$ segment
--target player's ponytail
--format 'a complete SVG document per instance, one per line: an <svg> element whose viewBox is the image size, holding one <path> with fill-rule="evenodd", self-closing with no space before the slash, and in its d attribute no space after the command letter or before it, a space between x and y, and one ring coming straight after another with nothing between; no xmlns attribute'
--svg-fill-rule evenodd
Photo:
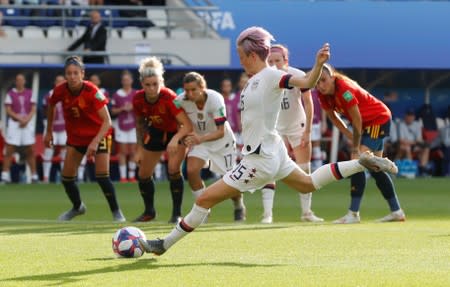
<svg viewBox="0 0 450 287"><path fill-rule="evenodd" d="M341 72L339 72L332 66L328 63L325 63L323 66L323 70L327 72L331 77L334 77L354 84L359 86L359 84L355 81L350 78Z"/></svg>

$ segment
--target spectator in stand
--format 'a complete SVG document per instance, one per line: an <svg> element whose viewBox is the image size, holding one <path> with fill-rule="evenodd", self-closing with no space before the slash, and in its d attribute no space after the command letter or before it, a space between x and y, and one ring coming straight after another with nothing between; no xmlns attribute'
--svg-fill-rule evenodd
<svg viewBox="0 0 450 287"><path fill-rule="evenodd" d="M5 152L3 161L2 180L7 183L11 182L10 168L13 154L17 151L22 151L24 155L31 172L31 181L34 183L38 182L39 180L36 170L36 164L33 146L35 143L35 129L36 97L30 89L26 88L26 80L24 74L18 73L15 79L15 87L8 91L5 100L5 109L8 117L6 131L6 136L5 140L6 144Z"/></svg>
<svg viewBox="0 0 450 287"><path fill-rule="evenodd" d="M102 20L100 12L96 10L90 11L90 23L87 28L84 34L72 44L68 47L67 51L73 51L81 45L84 47L83 52L106 52L107 33L106 26L102 24ZM105 56L91 55L86 55L82 57L84 63L105 63Z"/></svg>
<svg viewBox="0 0 450 287"><path fill-rule="evenodd" d="M104 5L104 1L102 0L89 0L89 5L92 6L100 5L100 6Z"/></svg>
<svg viewBox="0 0 450 287"><path fill-rule="evenodd" d="M63 169L63 165L66 151L65 148L67 137L65 129L65 123L62 105L63 104L59 103L55 106L55 115L53 123L53 146L45 148L43 156L43 182L48 184L52 165L52 160L55 152L55 148L59 148L59 154L61 161L61 170ZM53 93L53 88L44 96L42 105L45 112L47 110L48 102ZM64 76L62 75L57 75L54 82L54 88L60 84L65 81ZM44 124L44 129L46 129L47 122L45 119Z"/></svg>
<svg viewBox="0 0 450 287"><path fill-rule="evenodd" d="M239 114L238 128L238 132L239 133L235 134L236 138L237 153L237 160L240 161L242 157L241 151L243 146L243 142L241 134L242 129L241 124L241 120L240 116L241 112L241 106L240 99L241 93L244 89L247 83L249 78L247 74L244 71L240 76L238 81L238 85L236 93L236 97L237 97L239 101L238 108L239 106L238 116Z"/></svg>
<svg viewBox="0 0 450 287"><path fill-rule="evenodd" d="M384 156L388 157L390 159L394 159L396 156L398 148L398 122L395 120L391 120L391 127L389 136L385 137L385 143Z"/></svg>
<svg viewBox="0 0 450 287"><path fill-rule="evenodd" d="M419 160L419 175L429 175L430 171L427 167L428 165L430 150L428 146L424 142L422 134L422 124L416 120L416 117L414 109L408 109L404 115L404 119L399 122L398 135L398 139L399 145L397 154L395 159L404 159L413 160L416 156Z"/></svg>
<svg viewBox="0 0 450 287"><path fill-rule="evenodd" d="M0 11L0 37L5 37L6 35L6 34L3 28L2 29L3 21L3 13L4 12ZM0 1L0 4L2 5L6 4L4 3L5 1L1 0L3 1ZM7 2L9 1L6 1L6 3Z"/></svg>
<svg viewBox="0 0 450 287"><path fill-rule="evenodd" d="M114 132L115 140L119 146L119 150L118 154L119 158L119 164L120 182L136 182L135 174L136 166L134 156L136 153L136 126L135 117L133 111L133 98L137 91L132 87L133 83L133 75L127 70L122 73L121 80L122 88L118 90L113 94L111 111L112 115L117 117L114 123ZM128 178L127 175L127 170L128 172Z"/></svg>
<svg viewBox="0 0 450 287"><path fill-rule="evenodd" d="M90 81L99 88L99 89L104 95L106 97L109 99L110 97L108 90L102 87L102 84L100 76L97 74L93 74L89 77L89 81Z"/></svg>
<svg viewBox="0 0 450 287"><path fill-rule="evenodd" d="M450 176L450 105L447 110L447 115L445 121L445 126L439 130L444 157L444 158L442 162L442 174L445 176Z"/></svg>
<svg viewBox="0 0 450 287"><path fill-rule="evenodd" d="M224 78L221 83L220 88L221 93L224 99L226 109L227 119L228 122L236 138L239 138L241 129L240 122L240 110L239 106L240 104L240 100L239 95L233 92L233 86L232 82L230 78Z"/></svg>
<svg viewBox="0 0 450 287"><path fill-rule="evenodd" d="M156 26L151 20L147 19L146 8L147 7L143 7L145 1L137 0L111 0L107 2L109 2L113 5L136 6L136 9L120 9L119 12L120 17L131 18L128 22L130 26L147 27L145 28Z"/></svg>

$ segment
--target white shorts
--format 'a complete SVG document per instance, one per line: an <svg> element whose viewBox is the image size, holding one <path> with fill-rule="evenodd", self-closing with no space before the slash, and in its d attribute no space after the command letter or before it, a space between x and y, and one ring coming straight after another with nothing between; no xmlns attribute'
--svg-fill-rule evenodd
<svg viewBox="0 0 450 287"><path fill-rule="evenodd" d="M209 150L205 145L196 145L192 147L188 153L187 157L194 157L202 159L206 162L210 161L210 170L220 175L223 175L234 167L236 163L236 150L235 145L231 144L219 150L213 151Z"/></svg>
<svg viewBox="0 0 450 287"><path fill-rule="evenodd" d="M305 130L305 127L301 127L299 126L297 130L293 132L286 133L286 134L279 132L280 136L282 137L285 142L287 141L292 149L300 145L303 134Z"/></svg>
<svg viewBox="0 0 450 287"><path fill-rule="evenodd" d="M56 146L65 146L67 141L67 135L65 131L60 131L62 132L53 132L53 145Z"/></svg>
<svg viewBox="0 0 450 287"><path fill-rule="evenodd" d="M226 173L223 179L225 183L232 187L237 189L242 192L247 191L253 192L258 189L260 189L267 184L286 177L295 169L300 169L297 165L288 155L285 145L280 141L276 150L272 155L265 152L262 144L259 154L252 153L254 154L245 155L239 164L230 171Z"/></svg>
<svg viewBox="0 0 450 287"><path fill-rule="evenodd" d="M134 128L128 131L124 131L118 128L117 127L114 131L114 137L116 142L120 143L129 144L127 143L133 144L137 142L136 135L136 128Z"/></svg>
<svg viewBox="0 0 450 287"><path fill-rule="evenodd" d="M19 146L24 146L33 145L35 142L35 123L34 119L30 120L28 124L23 128L19 127L19 122L13 120L9 117L8 124L6 130L6 135L5 142L10 145Z"/></svg>
<svg viewBox="0 0 450 287"><path fill-rule="evenodd" d="M57 132L53 131L53 145L56 146L65 146L67 142L67 134L65 130L63 131L61 131ZM47 128L47 120L44 120L44 132Z"/></svg>
<svg viewBox="0 0 450 287"><path fill-rule="evenodd" d="M321 140L322 136L321 135L321 124L319 123L315 123L317 124L313 124L311 128L311 141L317 141Z"/></svg>

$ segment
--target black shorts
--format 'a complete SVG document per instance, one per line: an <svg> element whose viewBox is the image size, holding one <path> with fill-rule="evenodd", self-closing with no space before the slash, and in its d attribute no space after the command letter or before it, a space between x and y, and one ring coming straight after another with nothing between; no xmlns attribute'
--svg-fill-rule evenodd
<svg viewBox="0 0 450 287"><path fill-rule="evenodd" d="M164 131L154 128L150 127L145 135L143 140L144 142L143 146L146 150L151 151L165 151L167 147L168 144L173 137L176 133L174 132L168 132Z"/></svg>
<svg viewBox="0 0 450 287"><path fill-rule="evenodd" d="M113 136L109 135L105 137L99 142L97 150L97 153L111 153L112 145L112 137ZM67 144L67 145L72 147L82 154L86 154L88 146L77 146L69 144Z"/></svg>

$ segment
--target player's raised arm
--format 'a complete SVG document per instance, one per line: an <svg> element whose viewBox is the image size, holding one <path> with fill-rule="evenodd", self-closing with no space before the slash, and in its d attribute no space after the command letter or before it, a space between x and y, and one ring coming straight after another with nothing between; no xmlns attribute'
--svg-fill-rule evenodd
<svg viewBox="0 0 450 287"><path fill-rule="evenodd" d="M330 45L326 42L322 47L317 53L315 63L311 71L310 71L304 76L300 77L296 76L292 76L289 81L289 85L301 88L313 88L316 84L321 74L323 64L327 62L330 57Z"/></svg>

